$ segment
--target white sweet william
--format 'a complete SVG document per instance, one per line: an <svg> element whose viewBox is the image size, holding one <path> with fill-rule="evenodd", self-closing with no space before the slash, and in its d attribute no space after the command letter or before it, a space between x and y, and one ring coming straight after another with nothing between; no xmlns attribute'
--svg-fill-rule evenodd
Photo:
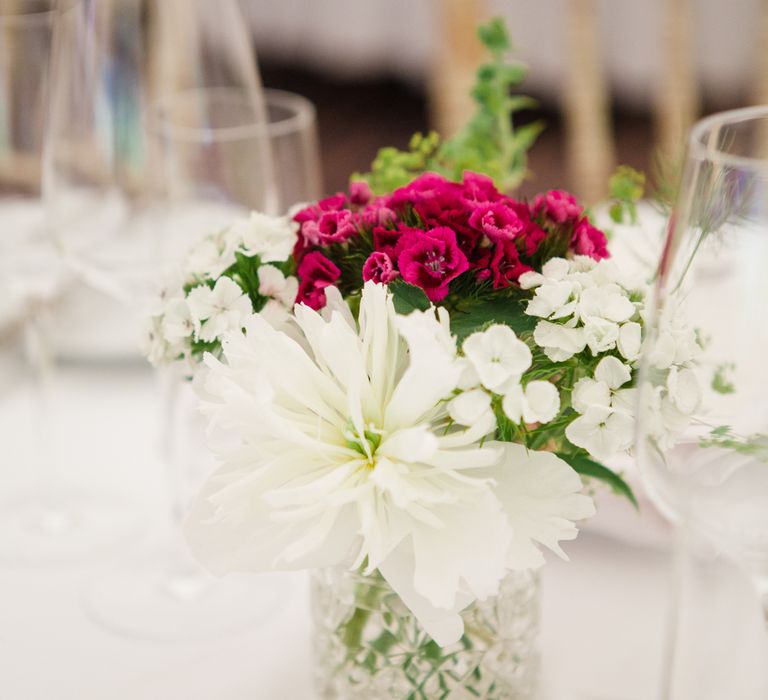
<svg viewBox="0 0 768 700"><path fill-rule="evenodd" d="M524 389L520 384L511 387L505 394L502 403L502 407L507 417L515 423L547 423L556 417L560 409L560 397L557 389L552 383L539 380L528 382Z"/></svg>
<svg viewBox="0 0 768 700"><path fill-rule="evenodd" d="M239 244L240 250L246 255L251 256L258 255L262 262L284 261L290 257L298 237L299 225L287 216L272 216L259 212L253 211L249 217L233 224L230 230L230 234Z"/></svg>
<svg viewBox="0 0 768 700"><path fill-rule="evenodd" d="M576 537L574 521L593 514L592 500L581 493L580 477L554 454L529 451L521 445L484 441L494 424L479 396L470 396L466 405L448 405L463 372L454 341L434 311L397 316L387 288L368 282L363 289L358 329L348 323L349 311L334 310L326 317L302 305L294 309L298 340L272 327L258 313L249 320L245 333L228 333L223 345L224 363L209 356L203 406L212 424L237 437L240 445L222 452L223 466L205 485L186 522L185 531L196 556L216 573L341 565L379 571L440 645L456 642L464 631L459 611L476 599L493 595L506 571L542 565L541 544L562 555L558 542ZM450 409L475 422L463 428L451 423Z"/></svg>
<svg viewBox="0 0 768 700"><path fill-rule="evenodd" d="M536 289L526 308L527 314L541 318L534 331L534 340L544 351L548 358L555 362L563 362L587 348L595 356L617 349L626 360L635 361L640 352L641 327L635 319L639 317L638 305L632 299L632 290L620 283L620 274L610 260L595 261L585 256L578 256L572 260L554 258L543 265L542 273L528 272L520 276L521 288Z"/></svg>
<svg viewBox="0 0 768 700"><path fill-rule="evenodd" d="M634 412L635 389L621 389L631 378L631 370L617 358L612 355L601 360L596 369L594 378L584 378L578 381L574 387L572 395L572 406L581 415L566 427L566 436L571 443L586 450L599 460L606 460L627 449L632 445L635 425Z"/></svg>
<svg viewBox="0 0 768 700"><path fill-rule="evenodd" d="M236 262L235 253L240 243L239 239L232 233L231 229L223 229L215 234L205 237L194 245L187 254L184 262L183 269L186 279L193 281L205 278L215 279Z"/></svg>
<svg viewBox="0 0 768 700"><path fill-rule="evenodd" d="M249 298L243 292L239 285L227 277L220 277L212 289L206 285L200 285L192 289L188 294L187 301L196 337L204 341L212 341L218 339L227 331L238 330L242 327L245 320L252 312L252 306Z"/></svg>
<svg viewBox="0 0 768 700"><path fill-rule="evenodd" d="M510 380L519 381L524 371L530 367L532 360L531 351L523 341L519 340L513 330L506 325L496 324L483 331L474 333L467 337L462 346L463 353L474 369L483 386L492 391L500 390Z"/></svg>
<svg viewBox="0 0 768 700"><path fill-rule="evenodd" d="M286 277L282 271L274 265L266 264L259 267L257 272L259 283L258 293L265 297L274 299L287 308L292 308L296 298L298 290L298 281L296 277L292 276Z"/></svg>

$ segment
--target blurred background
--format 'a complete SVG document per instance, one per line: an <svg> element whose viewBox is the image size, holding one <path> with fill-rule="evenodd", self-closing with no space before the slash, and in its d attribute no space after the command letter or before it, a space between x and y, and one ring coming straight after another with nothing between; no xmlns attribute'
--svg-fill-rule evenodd
<svg viewBox="0 0 768 700"><path fill-rule="evenodd" d="M649 0L640 3L629 0L426 0L326 0L320 4L310 0L243 0L243 7L250 20L265 85L298 91L317 104L326 188L330 191L343 188L349 173L366 167L381 144L404 147L413 131L436 128L447 135L464 122L472 107L466 94L476 67L483 56L473 31L479 21L492 16L505 17L519 57L531 70L521 90L539 100L541 110L526 117L544 119L548 127L532 152L532 177L522 191L530 193L554 186L564 187L594 201L604 194L608 174L617 163L625 163L652 174L658 148L670 158L679 157L686 129L696 117L718 110L764 102L768 99L768 8L762 0Z"/></svg>

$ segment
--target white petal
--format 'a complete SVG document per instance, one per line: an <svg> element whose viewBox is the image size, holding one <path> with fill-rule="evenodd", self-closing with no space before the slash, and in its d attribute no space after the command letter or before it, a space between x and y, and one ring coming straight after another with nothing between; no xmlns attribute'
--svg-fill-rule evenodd
<svg viewBox="0 0 768 700"><path fill-rule="evenodd" d="M619 351L624 358L630 361L637 359L639 357L641 344L641 327L639 323L635 322L626 322L620 326L617 344Z"/></svg>
<svg viewBox="0 0 768 700"><path fill-rule="evenodd" d="M616 323L604 319L598 316L587 317L584 322L584 331L586 342L594 356L615 348L619 335L619 327Z"/></svg>
<svg viewBox="0 0 768 700"><path fill-rule="evenodd" d="M287 548L320 525L322 517L311 518L302 527L273 521L271 508L258 497L262 491L258 482L248 485L245 474L226 466L211 477L193 503L184 524L184 533L195 557L215 574L246 571L259 572L274 570ZM357 533L352 521L353 511L350 507L335 514L333 527L323 527L324 537L310 552L291 561L282 561L279 568L298 569L309 567L340 565L347 558L357 538ZM224 489L233 494L227 502L216 504L214 497ZM241 480L244 486L236 488Z"/></svg>
<svg viewBox="0 0 768 700"><path fill-rule="evenodd" d="M578 531L573 522L593 515L595 511L591 498L581 493L582 485L578 474L567 464L550 452L535 452L513 443L502 443L503 455L497 466L489 471L496 482L494 491L506 514L513 531L513 539L508 552L507 567L514 569L524 569L538 566L544 562L536 543L541 544L564 557L558 541L575 539Z"/></svg>
<svg viewBox="0 0 768 700"><path fill-rule="evenodd" d="M547 318L562 308L568 301L573 289L573 285L567 281L562 281L543 285L537 289L534 298L527 304L526 313L529 315Z"/></svg>
<svg viewBox="0 0 768 700"><path fill-rule="evenodd" d="M629 368L617 358L613 356L609 356L602 359L598 364L595 370L595 379L604 383L611 389L617 389L631 379L631 372Z"/></svg>
<svg viewBox="0 0 768 700"><path fill-rule="evenodd" d="M566 427L566 436L573 444L586 450L598 460L603 461L615 456L622 449L621 436L607 427L605 423L588 414L579 417Z"/></svg>
<svg viewBox="0 0 768 700"><path fill-rule="evenodd" d="M581 378L575 385L573 389L571 400L573 408L580 413L584 414L591 410L597 409L604 410L604 415L607 416L611 401L611 396L609 388L606 383L589 378Z"/></svg>
<svg viewBox="0 0 768 700"><path fill-rule="evenodd" d="M552 258L544 264L542 268L542 272L545 277L552 280L560 280L566 277L569 271L570 267L569 261L563 258Z"/></svg>
<svg viewBox="0 0 768 700"><path fill-rule="evenodd" d="M560 407L560 397L557 389L551 382L535 380L528 383L525 390L526 407L524 413L524 418L527 423L546 423L552 420L558 414Z"/></svg>
<svg viewBox="0 0 768 700"><path fill-rule="evenodd" d="M488 393L480 389L471 390L463 392L450 401L448 405L448 412L451 418L458 424L468 426L474 425L490 408L491 404L491 398Z"/></svg>
<svg viewBox="0 0 768 700"><path fill-rule="evenodd" d="M544 276L539 273L532 271L528 271L519 276L518 282L522 289L531 289L545 282Z"/></svg>
<svg viewBox="0 0 768 700"><path fill-rule="evenodd" d="M551 350L555 353L558 361L563 361L583 350L586 344L586 339L583 328L570 328L562 324L558 324L547 321L540 321L534 331L534 341L543 348Z"/></svg>
<svg viewBox="0 0 768 700"><path fill-rule="evenodd" d="M687 368L680 369L672 367L667 378L667 384L669 395L677 408L684 414L690 415L696 411L701 399L701 390L698 379L694 370Z"/></svg>
<svg viewBox="0 0 768 700"><path fill-rule="evenodd" d="M407 463L414 463L428 461L434 454L438 446L437 439L426 424L396 431L383 440L379 448L377 454Z"/></svg>
<svg viewBox="0 0 768 700"><path fill-rule="evenodd" d="M447 646L458 641L464 633L464 624L459 612L472 601L472 597L466 594L457 597L456 604L450 609L439 608L433 604L424 596L416 591L414 584L414 575L413 546L410 540L399 545L386 559L379 564L379 571L388 583L418 620L422 628L441 646Z"/></svg>
<svg viewBox="0 0 768 700"><path fill-rule="evenodd" d="M522 419L523 413L525 409L525 396L521 384L515 384L507 389L502 402L502 408L506 416L514 423L519 424Z"/></svg>

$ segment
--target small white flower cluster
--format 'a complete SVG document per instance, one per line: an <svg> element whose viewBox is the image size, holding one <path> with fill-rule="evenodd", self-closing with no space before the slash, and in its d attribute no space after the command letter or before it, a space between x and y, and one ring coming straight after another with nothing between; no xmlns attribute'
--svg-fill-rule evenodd
<svg viewBox="0 0 768 700"><path fill-rule="evenodd" d="M557 415L560 409L560 398L557 388L550 382L538 380L529 381L524 388L520 380L532 363L532 354L526 343L519 339L510 327L498 324L468 336L462 346L464 357L458 360L463 369L459 385L461 392L449 402L448 411L450 416L457 424L469 426L491 421L495 425L492 403L493 395L502 396L502 410L513 423L547 423Z"/></svg>
<svg viewBox="0 0 768 700"><path fill-rule="evenodd" d="M658 333L649 362L648 380L652 385L651 391L647 392L648 400L642 408L646 422L648 434L654 437L662 450L670 448L689 425L691 417L698 408L701 400L701 386L696 371L697 363L702 351L695 329L691 327L678 306L671 305L666 307L659 318Z"/></svg>
<svg viewBox="0 0 768 700"><path fill-rule="evenodd" d="M566 427L566 436L571 443L585 449L598 460L606 460L618 453L629 449L632 445L634 437L636 388L620 388L631 381L632 375L631 369L614 356L606 356L598 364L594 373L594 378L582 378L574 386L571 399L572 407L581 415Z"/></svg>
<svg viewBox="0 0 768 700"><path fill-rule="evenodd" d="M260 312L277 328L289 318L298 289L297 278L285 275L275 263L289 259L297 238L298 226L287 217L274 217L253 211L249 217L200 241L188 253L183 265L183 279L169 286L162 294L158 310L148 317L142 350L154 366L190 358L193 341L216 342L227 332L241 329L254 310L250 298L236 281L222 274L236 262L236 252L248 257L258 256L260 263L257 271L259 295L268 299Z"/></svg>
<svg viewBox="0 0 768 700"><path fill-rule="evenodd" d="M571 406L580 415L566 427L565 434L571 443L586 450L597 459L606 460L630 449L633 443L636 418L636 390L632 385L641 352L645 291L625 282L613 262L578 256L571 260L556 258L547 262L540 273L530 272L520 276L521 287L535 290L533 299L527 304L526 313L541 318L533 333L534 340L553 362L563 362L588 348L593 357L603 356L598 363L592 377L585 377L576 382L571 395ZM688 424L699 403L700 395L699 384L693 366L700 349L695 332L677 310L671 310L660 319L660 330L651 361L654 372L654 388L649 407L650 430L663 449L674 443Z"/></svg>
<svg viewBox="0 0 768 700"><path fill-rule="evenodd" d="M523 289L535 289L534 296L526 308L526 314L541 318L534 331L534 340L554 363L565 361L588 347L594 356L616 349L625 360L634 361L639 357L641 344L640 303L633 302L631 296L633 290L621 283L618 268L609 260L596 261L586 256L577 256L573 259L553 258L544 265L541 273L527 272L520 276L520 284Z"/></svg>

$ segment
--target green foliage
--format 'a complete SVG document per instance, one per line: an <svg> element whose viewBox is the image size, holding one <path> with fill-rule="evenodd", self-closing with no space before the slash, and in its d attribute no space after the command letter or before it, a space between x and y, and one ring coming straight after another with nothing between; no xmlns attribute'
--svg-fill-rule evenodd
<svg viewBox="0 0 768 700"><path fill-rule="evenodd" d="M523 297L499 296L485 298L451 311L451 330L460 343L469 335L491 324L507 324L517 335L527 331L532 331L538 319L526 314L524 310L527 299Z"/></svg>
<svg viewBox="0 0 768 700"><path fill-rule="evenodd" d="M741 436L735 433L729 425L721 425L712 429L708 438L702 438L699 442L699 446L703 448L715 447L733 451L756 459L763 462L768 462L768 434L755 434L748 436Z"/></svg>
<svg viewBox="0 0 768 700"><path fill-rule="evenodd" d="M368 174L355 173L351 176L350 181L366 181L375 194L385 194L405 185L422 173L431 168L440 140L438 134L433 131L426 135L419 133L413 134L407 151L402 151L392 147L385 147L379 150L371 166L371 170Z"/></svg>
<svg viewBox="0 0 768 700"><path fill-rule="evenodd" d="M527 153L543 129L543 124L539 121L514 130L512 119L517 112L535 107L537 103L529 97L511 94L511 90L521 83L527 72L523 64L507 62L507 55L511 48L511 42L503 21L497 18L478 28L478 37L490 54L490 60L479 67L472 94L477 106L475 114L460 132L441 144L438 135L432 131L429 135L415 134L407 150L403 151L390 147L381 149L373 162L370 173L354 173L351 180L365 180L376 194L386 193L405 185L422 172L435 171L452 180L460 180L465 169L483 173L491 177L502 191L510 191L519 185L527 175Z"/></svg>
<svg viewBox="0 0 768 700"><path fill-rule="evenodd" d="M406 315L416 310L424 311L430 308L431 303L424 293L422 289L398 279L389 284L389 288L393 295L393 303L397 313Z"/></svg>
<svg viewBox="0 0 768 700"><path fill-rule="evenodd" d="M564 460L580 475L600 480L607 484L616 494L626 497L635 507L640 508L637 500L631 488L619 474L590 458L585 451L581 450L575 453L557 452L557 456Z"/></svg>
<svg viewBox="0 0 768 700"><path fill-rule="evenodd" d="M711 383L711 388L716 392L722 394L730 394L735 392L735 386L731 380L726 376L728 372L735 369L735 365L732 363L725 363L716 367Z"/></svg>
<svg viewBox="0 0 768 700"><path fill-rule="evenodd" d="M638 221L636 204L643 197L645 190L645 175L629 166L623 165L618 167L609 180L609 187L611 203L609 210L609 214L612 220L617 223L629 223L636 225Z"/></svg>

